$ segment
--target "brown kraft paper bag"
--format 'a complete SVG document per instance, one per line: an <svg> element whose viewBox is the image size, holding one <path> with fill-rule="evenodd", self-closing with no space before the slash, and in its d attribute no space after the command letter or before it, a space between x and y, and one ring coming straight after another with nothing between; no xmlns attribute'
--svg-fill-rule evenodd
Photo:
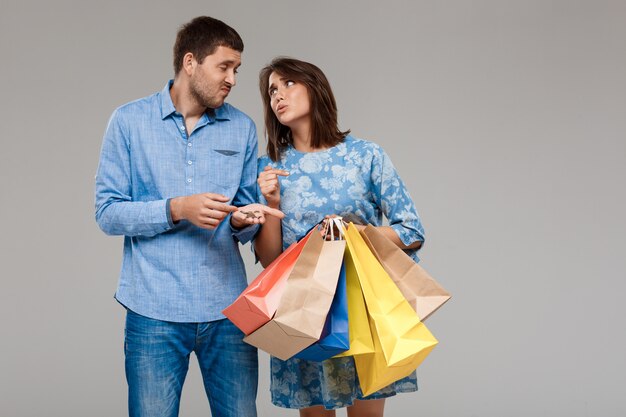
<svg viewBox="0 0 626 417"><path fill-rule="evenodd" d="M422 322L450 299L451 295L432 278L426 271L401 249L390 240L381 232L371 225L367 225L360 233L369 248L398 287L411 306L415 309Z"/></svg>
<svg viewBox="0 0 626 417"><path fill-rule="evenodd" d="M338 280L346 243L345 241L325 241L318 232L313 232L304 247L288 280L277 310L272 320L244 338L245 342L257 347L282 360L286 360L315 342L319 339L336 290Z"/></svg>

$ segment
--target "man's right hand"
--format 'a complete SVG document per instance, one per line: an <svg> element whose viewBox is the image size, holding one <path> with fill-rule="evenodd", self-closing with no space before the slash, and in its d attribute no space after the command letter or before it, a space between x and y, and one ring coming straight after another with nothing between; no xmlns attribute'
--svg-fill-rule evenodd
<svg viewBox="0 0 626 417"><path fill-rule="evenodd" d="M219 194L209 193L204 193L174 198L170 201L170 210L173 222L177 222L184 219L199 227L211 230L216 228L219 224L228 214L237 210L237 207L225 203L229 201L228 197Z"/></svg>

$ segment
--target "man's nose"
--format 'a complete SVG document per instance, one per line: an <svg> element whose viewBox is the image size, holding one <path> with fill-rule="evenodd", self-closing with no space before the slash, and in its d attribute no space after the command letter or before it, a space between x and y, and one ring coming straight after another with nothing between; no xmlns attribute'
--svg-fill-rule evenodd
<svg viewBox="0 0 626 417"><path fill-rule="evenodd" d="M226 77L225 81L232 86L236 85L236 74L233 69L232 71L228 71L227 77Z"/></svg>

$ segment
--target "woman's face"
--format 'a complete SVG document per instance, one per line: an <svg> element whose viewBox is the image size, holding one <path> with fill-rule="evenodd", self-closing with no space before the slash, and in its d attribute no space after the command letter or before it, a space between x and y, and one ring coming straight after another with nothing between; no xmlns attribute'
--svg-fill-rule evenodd
<svg viewBox="0 0 626 417"><path fill-rule="evenodd" d="M280 123L293 129L303 122L310 123L310 102L308 92L306 86L300 83L293 81L272 71L269 78L269 87L268 92L270 99L270 105L273 111Z"/></svg>

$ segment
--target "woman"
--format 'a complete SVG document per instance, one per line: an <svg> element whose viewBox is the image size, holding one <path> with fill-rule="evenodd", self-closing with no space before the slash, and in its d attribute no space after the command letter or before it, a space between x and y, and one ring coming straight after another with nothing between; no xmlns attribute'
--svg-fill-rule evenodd
<svg viewBox="0 0 626 417"><path fill-rule="evenodd" d="M260 71L260 89L264 104L266 129L268 138L267 155L260 158L258 182L262 197L270 207L279 209L285 213L283 221L269 216L255 240L255 251L263 266L267 266L289 245L300 238L313 226L329 215L354 216L378 227L390 239L413 256L424 240L423 228L411 198L385 152L377 145L354 137L338 129L336 103L328 81L320 69L309 63L289 58L277 58ZM271 357L272 378L271 383L272 402L278 406L300 409L300 416L334 416L336 408L347 407L348 416L383 416L384 399L399 392L417 391L415 373L369 396L364 398L359 387L353 357L334 358L321 362L312 362L295 358L285 361ZM383 213L388 218L390 226L381 226Z"/></svg>

